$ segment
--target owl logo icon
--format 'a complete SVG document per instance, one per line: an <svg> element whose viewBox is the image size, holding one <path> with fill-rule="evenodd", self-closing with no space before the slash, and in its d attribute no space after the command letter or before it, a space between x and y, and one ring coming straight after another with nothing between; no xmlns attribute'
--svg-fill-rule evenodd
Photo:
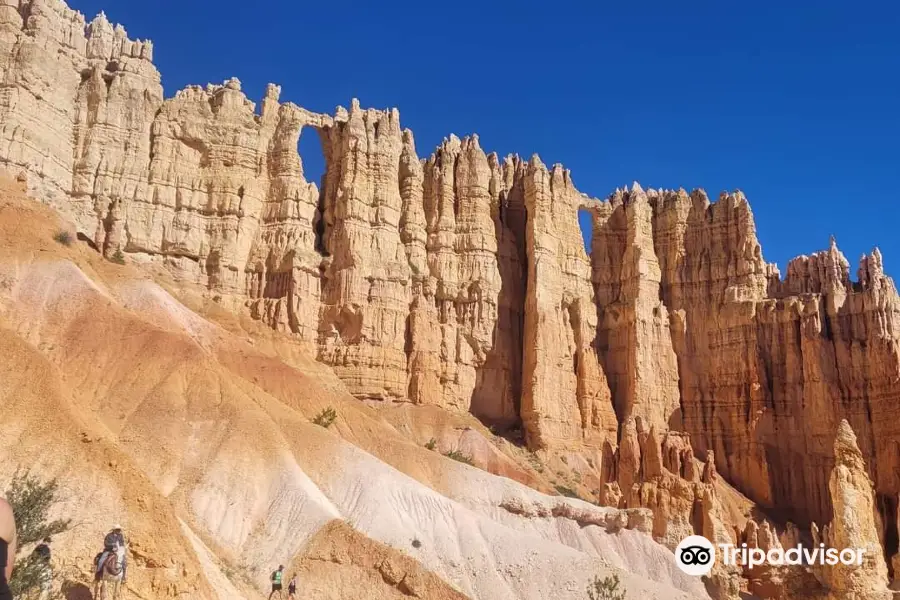
<svg viewBox="0 0 900 600"><path fill-rule="evenodd" d="M716 563L716 553L713 544L703 536L690 536L681 541L675 550L675 558L677 566L688 575L699 576L708 574Z"/></svg>

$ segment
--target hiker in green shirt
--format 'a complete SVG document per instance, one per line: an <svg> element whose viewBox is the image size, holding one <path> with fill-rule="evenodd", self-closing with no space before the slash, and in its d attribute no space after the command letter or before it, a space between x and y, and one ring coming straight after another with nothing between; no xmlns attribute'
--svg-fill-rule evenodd
<svg viewBox="0 0 900 600"><path fill-rule="evenodd" d="M269 596L269 600L271 600L273 595L277 592L279 600L283 598L282 591L282 584L284 565L279 565L278 569L272 573L271 577L272 585L272 590Z"/></svg>

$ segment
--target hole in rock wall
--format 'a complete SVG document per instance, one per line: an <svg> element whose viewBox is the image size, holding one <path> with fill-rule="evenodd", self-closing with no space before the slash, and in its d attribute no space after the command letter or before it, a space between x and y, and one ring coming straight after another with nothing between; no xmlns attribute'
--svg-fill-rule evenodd
<svg viewBox="0 0 900 600"><path fill-rule="evenodd" d="M315 184L319 191L318 207L319 211L319 217L315 224L315 248L323 256L329 255L325 245L324 195L326 164L320 134L315 128L308 126L301 129L298 145L298 151L303 169L303 176L306 181Z"/></svg>
<svg viewBox="0 0 900 600"><path fill-rule="evenodd" d="M590 255L592 247L593 227L593 218L591 212L585 209L580 209L578 212L578 220L582 235L583 240L587 254Z"/></svg>
<svg viewBox="0 0 900 600"><path fill-rule="evenodd" d="M301 130L298 146L298 152L301 158L303 169L304 179L308 182L315 183L321 192L323 185L323 178L325 171L325 159L319 135L315 128L308 126Z"/></svg>

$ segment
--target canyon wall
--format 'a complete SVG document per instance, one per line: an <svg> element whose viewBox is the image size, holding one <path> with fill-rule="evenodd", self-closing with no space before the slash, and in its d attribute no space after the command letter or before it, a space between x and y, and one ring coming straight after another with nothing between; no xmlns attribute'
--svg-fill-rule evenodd
<svg viewBox="0 0 900 600"><path fill-rule="evenodd" d="M185 89L164 100L150 42L134 41L102 15L89 22L59 0L0 0L0 164L25 178L34 194L61 210L100 252L164 266L181 279L204 285L212 298L292 335L338 374L357 398L430 404L470 413L502 429L522 428L530 448L614 448L631 428L662 438L679 430L689 434L691 452L714 457L717 472L762 506L801 524L831 520L828 477L834 464L833 432L843 418L852 425L875 487L886 527L895 529L900 489L898 403L900 392L900 301L877 250L862 259L855 283L837 247L790 262L785 279L763 259L748 201L738 191L711 203L704 192L642 190L637 184L601 202L579 193L565 168L485 152L478 137L449 137L426 159L419 158L412 132L402 129L399 111L363 109L357 101L329 116L280 101L280 88L270 84L259 106L247 99L238 81ZM320 138L327 169L321 182L306 182L297 143L303 134ZM593 214L591 254L585 251L578 224L579 209ZM630 494L631 476L619 472L620 493Z"/></svg>

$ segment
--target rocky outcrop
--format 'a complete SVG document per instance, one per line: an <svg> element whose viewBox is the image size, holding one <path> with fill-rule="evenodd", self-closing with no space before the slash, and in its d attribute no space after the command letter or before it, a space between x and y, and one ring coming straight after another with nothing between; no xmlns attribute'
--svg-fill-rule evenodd
<svg viewBox="0 0 900 600"><path fill-rule="evenodd" d="M821 540L827 547L838 549L860 549L864 551L862 564L847 564L839 563L833 567L825 566L817 569L817 576L829 589L829 598L845 600L885 600L893 598L893 593L887 589L888 573L879 539L873 488L855 435L847 420L841 420L834 443L835 464L829 482L829 491L834 511L834 519L822 531Z"/></svg>
<svg viewBox="0 0 900 600"><path fill-rule="evenodd" d="M134 42L102 15L89 24L58 0L4 4L2 60L5 96L0 99L5 135L0 158L9 167L26 172L34 192L68 214L81 232L106 254L122 251L136 261L158 262L184 280L205 285L216 299L237 308L241 305L276 329L292 333L342 378L357 398L427 403L469 412L504 428L524 423L534 446L616 440L609 390L594 347L597 323L587 255L578 241L577 209L582 199L563 170L484 153L476 136L461 140L452 135L427 160L419 161L411 132L402 132L398 111L363 109L357 101L329 117L279 102L280 88L270 85L259 108L245 96L237 79L205 87L191 86L164 101L149 42ZM301 135L319 135L327 168L320 187L305 180L297 146ZM528 302L534 302L542 316L531 322L526 318ZM548 250L538 263L528 241ZM536 286L528 290L529 269Z"/></svg>
<svg viewBox="0 0 900 600"><path fill-rule="evenodd" d="M894 400L900 395L898 349L900 304L892 281L884 273L878 250L860 260L859 281L851 282L849 265L832 240L829 250L792 261L782 281L776 268L763 260L749 206L743 194L723 195L713 204L703 192L637 190L616 193L607 204L595 206L594 255L597 289L610 296L606 263L627 264L609 249L615 231L622 231L628 206L641 207L645 195L652 209L653 248L660 267L660 297L669 314L671 338L678 365L681 419L698 453L714 451L717 471L759 504L801 524L831 518L830 500L826 491L834 450L824 442L842 419L847 418L860 433L860 446L871 467L878 494L886 496L885 505L894 506L898 485L894 468L897 454L890 449L897 437ZM639 369L633 375L652 382L666 368ZM667 343L658 337L653 351L665 357ZM615 211L624 204L617 228Z"/></svg>
<svg viewBox="0 0 900 600"><path fill-rule="evenodd" d="M335 371L358 399L429 404L472 413L500 429L522 428L531 449L585 449L603 456L637 461L648 474L659 471L659 457L641 452L641 435L660 439L663 470L669 452L714 457L702 469L735 485L762 507L803 526L832 519L832 499L825 491L835 458L830 436L843 418L853 425L874 486L885 539L897 539L898 460L900 376L900 301L877 250L861 259L856 282L837 246L790 262L785 279L763 259L748 201L739 191L711 202L704 192L642 190L638 184L601 202L579 193L564 167L486 153L477 137L448 138L426 160L419 160L412 132L402 130L398 111L363 109L357 101L326 116L280 101L280 88L269 85L259 106L247 99L237 79L206 87L191 86L164 100L150 42L134 41L102 15L90 22L59 0L0 0L0 163L27 178L32 193L59 208L99 250L162 266L184 281L204 285L211 298L292 335ZM656 491L635 501L632 488L642 481L632 466L604 482L604 493L666 511ZM319 136L327 171L319 185L306 181L297 147L301 135ZM581 243L577 211L590 210L594 227L590 256ZM691 444L678 451L674 431L689 433Z"/></svg>
<svg viewBox="0 0 900 600"><path fill-rule="evenodd" d="M592 272L597 304L601 313L597 341L597 345L609 378L617 414L621 420L636 416L663 431L669 427L681 428L678 366L672 343L668 310L660 297L661 271L654 247L653 226L653 209L645 192L635 183L625 203L625 194L619 191L607 202L593 204Z"/></svg>
<svg viewBox="0 0 900 600"><path fill-rule="evenodd" d="M324 179L324 247L330 258L323 274L322 307L320 321L319 357L347 382L349 388L357 397L380 399L406 396L405 328L409 304L409 265L399 229L402 202L399 185L399 163L403 145L398 111L363 110L354 99L349 112L339 110L334 126L321 129L327 168Z"/></svg>
<svg viewBox="0 0 900 600"><path fill-rule="evenodd" d="M410 208L410 223L421 214L424 219L425 266L414 265L415 297L410 316L410 378L409 397L418 403L435 403L472 412L495 423L516 422L521 359L514 353L520 348L521 332L520 319L521 291L512 289L520 280L520 269L515 251L507 255L506 273L501 273L500 246L505 233L508 252L516 243L501 221L502 176L496 156L485 155L476 136L462 140L452 135L422 166L421 207Z"/></svg>
<svg viewBox="0 0 900 600"><path fill-rule="evenodd" d="M590 263L581 242L577 219L577 213L584 199L573 185L570 173L557 164L550 171L535 156L525 168L525 203L528 217L526 225L528 268L525 310L522 415L530 445L540 447L576 440L597 444L616 429L607 380L593 345L598 323L591 285Z"/></svg>
<svg viewBox="0 0 900 600"><path fill-rule="evenodd" d="M623 425L618 449L612 459L607 482L600 492L599 503L622 508L643 508L652 510L653 518L652 534L657 541L674 549L682 539L691 535L702 535L711 540L720 540L724 543L733 543L733 533L727 525L716 491L717 478L714 469L714 456L704 463L695 458L689 437L683 433L671 431L661 434L655 426L647 427L640 418L629 417Z"/></svg>
<svg viewBox="0 0 900 600"><path fill-rule="evenodd" d="M716 475L713 456L708 456L705 464L695 458L689 437L683 433L671 431L661 435L655 426L646 427L641 418L629 417L623 425L619 448L610 462L609 479L599 491L599 503L631 510L649 510L653 520L648 528L656 541L673 550L688 536L701 535L717 544L736 544L738 538L719 497L721 483ZM713 598L737 600L740 596L742 574L738 568L719 563L705 580L706 587Z"/></svg>
<svg viewBox="0 0 900 600"><path fill-rule="evenodd" d="M90 22L58 0L2 0L0 7L0 165L29 172L32 189L48 202L74 216L80 228L93 237L99 213L105 217L123 212L120 203L146 192L151 143L150 130L153 119L163 99L159 73L153 65L153 43L129 39L124 28L112 25L102 13Z"/></svg>
<svg viewBox="0 0 900 600"><path fill-rule="evenodd" d="M323 245L322 236L324 224L318 187L313 183L307 183L303 176L303 164L297 151L300 135L316 135L315 128L331 123L331 118L311 113L292 104L278 105L280 87L269 86L262 107L263 121L275 121L266 152L268 180L268 189L263 201L258 234L254 239L245 273L245 292L240 298L246 298L252 314L280 331L291 332L311 348L313 355L317 349L322 288ZM215 289L217 281L207 282Z"/></svg>

